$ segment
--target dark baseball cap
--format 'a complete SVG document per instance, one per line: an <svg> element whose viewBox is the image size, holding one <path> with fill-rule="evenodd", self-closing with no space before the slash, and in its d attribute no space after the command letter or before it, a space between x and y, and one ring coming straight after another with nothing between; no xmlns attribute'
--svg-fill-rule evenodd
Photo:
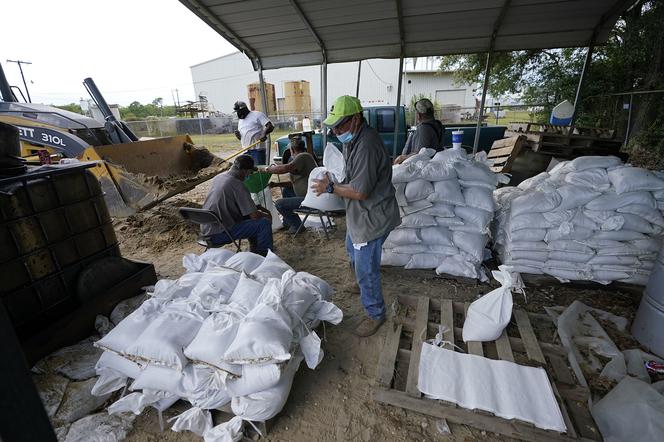
<svg viewBox="0 0 664 442"><path fill-rule="evenodd" d="M248 155L240 155L235 159L233 163L233 167L242 170L250 170L257 171L257 167L255 167L253 158Z"/></svg>

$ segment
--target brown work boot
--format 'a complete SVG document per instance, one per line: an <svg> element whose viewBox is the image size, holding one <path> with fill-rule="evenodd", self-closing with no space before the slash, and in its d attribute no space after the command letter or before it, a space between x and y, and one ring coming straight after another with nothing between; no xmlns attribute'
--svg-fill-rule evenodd
<svg viewBox="0 0 664 442"><path fill-rule="evenodd" d="M356 335L360 337L367 337L372 335L376 333L376 332L385 321L384 317L380 319L373 319L369 317L364 317L357 325L353 332Z"/></svg>

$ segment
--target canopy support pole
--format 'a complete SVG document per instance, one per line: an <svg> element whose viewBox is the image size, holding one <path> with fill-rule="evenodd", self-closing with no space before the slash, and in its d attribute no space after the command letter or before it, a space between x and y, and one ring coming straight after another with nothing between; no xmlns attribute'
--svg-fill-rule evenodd
<svg viewBox="0 0 664 442"><path fill-rule="evenodd" d="M327 117L327 62L325 59L321 65L321 121L324 121ZM323 150L327 144L327 128L322 123L321 125L322 132L323 138Z"/></svg>
<svg viewBox="0 0 664 442"><path fill-rule="evenodd" d="M361 59L358 63L357 80L356 89L356 93L355 97L359 99L360 86L361 74L361 69L362 61Z"/></svg>
<svg viewBox="0 0 664 442"><path fill-rule="evenodd" d="M587 74L589 66L591 62L594 49L594 35L588 48L580 76L576 91L574 103L574 109L572 117L570 124L570 127L574 126L576 120L581 99L581 93Z"/></svg>
<svg viewBox="0 0 664 442"><path fill-rule="evenodd" d="M403 55L400 57L399 68L399 72L397 92L397 98L394 117L395 118L394 131L393 146L392 153L394 157L398 156L398 145L397 145L400 126L401 92L402 86L403 70L403 66L404 60Z"/></svg>
<svg viewBox="0 0 664 442"><path fill-rule="evenodd" d="M487 54L483 83L482 89L482 93L477 124L475 134L473 146L473 154L477 153L484 110L487 90L488 88L490 71L491 67L493 52L491 49Z"/></svg>
<svg viewBox="0 0 664 442"><path fill-rule="evenodd" d="M261 101L263 110L266 116L269 118L269 114L267 104L267 93L264 78L262 66L259 60L258 67L259 80L261 92ZM271 137L268 133L266 143L267 143L266 150L266 164L270 164L271 152Z"/></svg>

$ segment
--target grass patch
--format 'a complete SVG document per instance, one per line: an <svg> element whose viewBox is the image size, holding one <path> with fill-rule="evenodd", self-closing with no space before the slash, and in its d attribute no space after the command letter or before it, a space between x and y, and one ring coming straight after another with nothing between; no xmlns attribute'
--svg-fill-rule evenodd
<svg viewBox="0 0 664 442"><path fill-rule="evenodd" d="M212 152L224 155L233 153L242 148L240 142L233 133L229 134L216 134L194 135L190 135L195 144L204 146ZM271 135L272 142L281 137L288 134L291 131L279 131L275 130Z"/></svg>

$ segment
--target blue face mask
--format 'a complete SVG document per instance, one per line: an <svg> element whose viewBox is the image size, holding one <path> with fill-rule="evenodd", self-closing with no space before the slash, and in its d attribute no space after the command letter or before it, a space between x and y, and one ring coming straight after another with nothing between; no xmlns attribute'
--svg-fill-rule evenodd
<svg viewBox="0 0 664 442"><path fill-rule="evenodd" d="M348 131L336 136L341 143L347 143L351 141L353 137L353 134L349 131Z"/></svg>

